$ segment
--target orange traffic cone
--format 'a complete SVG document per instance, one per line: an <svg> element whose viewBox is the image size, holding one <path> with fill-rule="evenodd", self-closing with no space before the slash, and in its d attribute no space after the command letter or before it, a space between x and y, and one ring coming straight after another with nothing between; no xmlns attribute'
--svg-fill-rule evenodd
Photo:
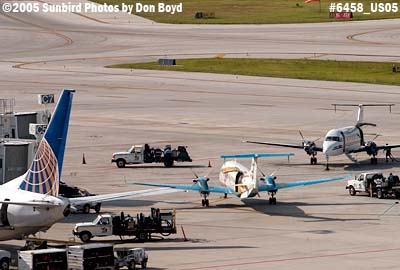
<svg viewBox="0 0 400 270"><path fill-rule="evenodd" d="M82 164L86 164L85 156L83 152Z"/></svg>
<svg viewBox="0 0 400 270"><path fill-rule="evenodd" d="M211 162L209 159L208 163L208 167L212 167Z"/></svg>

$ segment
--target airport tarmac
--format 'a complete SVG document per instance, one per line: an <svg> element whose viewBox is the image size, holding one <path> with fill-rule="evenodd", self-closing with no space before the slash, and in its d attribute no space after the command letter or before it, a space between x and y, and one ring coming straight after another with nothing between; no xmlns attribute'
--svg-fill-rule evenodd
<svg viewBox="0 0 400 270"><path fill-rule="evenodd" d="M320 165L311 166L304 151L244 144L242 139L291 142L300 142L299 129L308 139L322 137L331 128L354 124L357 111L345 109L334 112L331 104L340 102L361 103L383 102L397 104L390 114L386 108L366 108L366 120L380 125L366 130L384 134L376 140L381 143L400 143L399 87L337 82L328 82L211 74L105 69L105 65L135 61L154 60L160 57L203 57L225 52L227 56L274 57L400 61L398 20L321 24L280 25L216 26L165 25L142 21L135 24L124 17L116 20L109 16L94 14L84 17L77 14L0 14L1 59L0 64L0 98L16 98L16 111L37 110L36 95L40 93L58 93L63 87L76 88L63 172L63 180L98 194L140 189L144 187L126 186L124 180L141 180L171 183L190 183L193 177L192 169L199 174L210 174L210 184L217 184L218 168L222 163L218 155L249 152L296 152L289 164L285 158L261 159L260 166L265 173L275 172L281 182L361 172L372 169L400 174L399 163L384 163L382 152L379 166L371 167L366 155L360 154L361 164L355 165L344 157L333 158L330 172L324 171L323 156L318 156ZM173 208L177 210L178 233L163 240L145 243L126 243L125 246L144 247L148 250L150 269L301 269L385 269L398 267L395 258L400 250L398 225L400 210L396 200L380 200L363 196L350 197L345 189L346 181L281 191L277 194L277 206L268 205L267 194L244 201L232 197L225 199L211 194L210 208L202 208L200 195L192 192L181 192L104 204L103 211L134 213L150 211L150 207ZM167 169L159 165L134 166L120 170L110 162L112 153L140 143L186 145L194 162ZM87 215L73 215L37 236L68 241L75 222L94 220L95 214ZM24 245L23 241L2 242L4 248L16 248ZM189 241L183 241L182 226ZM87 165L81 164L84 153ZM214 167L207 168L209 159ZM105 238L112 242L118 238ZM400 151L392 151L396 157Z"/></svg>

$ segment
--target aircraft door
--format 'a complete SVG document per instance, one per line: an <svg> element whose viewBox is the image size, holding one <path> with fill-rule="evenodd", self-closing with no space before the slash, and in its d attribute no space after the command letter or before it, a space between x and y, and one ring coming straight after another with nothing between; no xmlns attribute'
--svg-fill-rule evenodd
<svg viewBox="0 0 400 270"><path fill-rule="evenodd" d="M0 210L0 214L1 226L10 226L9 220L8 219L8 215L7 213L9 204L5 204L3 203ZM5 199L4 201L10 201L9 199Z"/></svg>
<svg viewBox="0 0 400 270"><path fill-rule="evenodd" d="M235 183L235 192L240 193L242 193L242 185L241 187L243 177L243 173L240 171L239 171L236 176Z"/></svg>
<svg viewBox="0 0 400 270"><path fill-rule="evenodd" d="M343 152L345 152L346 144L346 140L345 136L343 132L340 132L342 138L343 144Z"/></svg>

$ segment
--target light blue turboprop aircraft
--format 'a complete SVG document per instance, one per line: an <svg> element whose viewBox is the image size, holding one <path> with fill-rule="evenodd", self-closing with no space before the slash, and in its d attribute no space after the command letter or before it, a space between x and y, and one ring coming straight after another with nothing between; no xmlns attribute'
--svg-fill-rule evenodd
<svg viewBox="0 0 400 270"><path fill-rule="evenodd" d="M276 204L276 200L275 195L279 189L290 188L294 187L311 185L340 180L350 177L350 175L341 176L309 180L303 180L286 183L275 183L276 177L271 175L267 176L263 175L264 176L257 180L257 162L259 157L289 157L295 155L292 153L262 153L258 154L249 154L227 155L222 155L224 162L220 170L219 180L223 186L208 186L209 177L197 177L193 179L194 185L178 184L168 184L131 181L127 184L174 188L172 189L191 190L198 191L202 198L202 206L209 207L209 202L208 197L210 193L218 193L228 194L232 194L242 199L256 196L261 192L268 192L269 196L269 204ZM244 166L236 161L237 158L252 158L250 170Z"/></svg>

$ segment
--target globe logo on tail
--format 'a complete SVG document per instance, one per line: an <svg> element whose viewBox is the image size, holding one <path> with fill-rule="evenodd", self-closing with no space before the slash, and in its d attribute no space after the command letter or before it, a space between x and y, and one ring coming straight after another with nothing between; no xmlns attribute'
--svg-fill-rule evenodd
<svg viewBox="0 0 400 270"><path fill-rule="evenodd" d="M35 157L30 168L26 174L23 181L20 186L20 189L31 192L45 194L53 196L58 196L58 191L59 187L58 182L59 177L57 159L53 151L45 138L43 138L35 155Z"/></svg>

